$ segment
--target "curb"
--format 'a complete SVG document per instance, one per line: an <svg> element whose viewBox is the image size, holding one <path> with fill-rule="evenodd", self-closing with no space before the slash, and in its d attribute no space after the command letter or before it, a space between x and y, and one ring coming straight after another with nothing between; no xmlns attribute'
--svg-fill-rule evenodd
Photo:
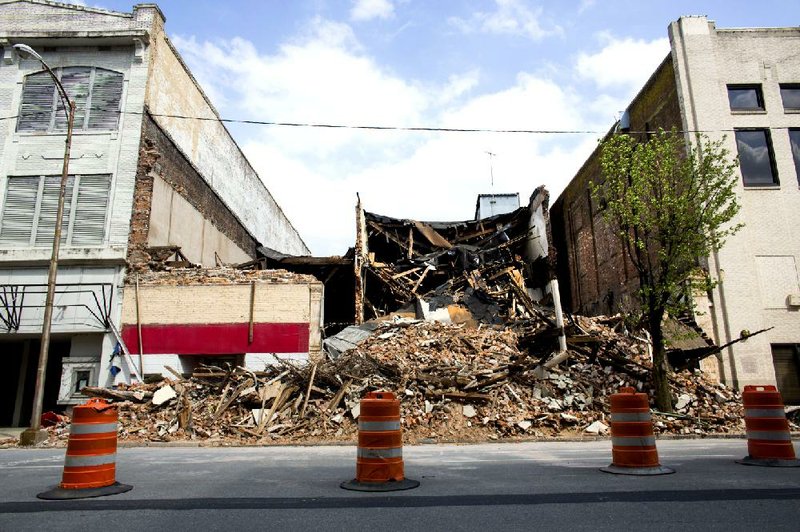
<svg viewBox="0 0 800 532"><path fill-rule="evenodd" d="M285 443L236 443L221 441L172 441L168 442L148 441L118 441L117 448L255 448L278 447L339 447L354 446L358 443L354 441L325 441L313 443ZM505 444L540 442L555 442L574 443L604 441L611 441L611 436L557 437L522 437L482 440L434 439L424 438L412 443L403 443L408 446L441 445L466 445ZM746 433L736 433L680 434L657 434L655 439L664 441L675 440L691 440L714 439L746 440ZM32 447L20 447L16 444L7 446L0 446L0 450L10 449L29 450L52 449L62 449L67 446L43 445ZM800 442L800 431L790 432L792 440Z"/></svg>

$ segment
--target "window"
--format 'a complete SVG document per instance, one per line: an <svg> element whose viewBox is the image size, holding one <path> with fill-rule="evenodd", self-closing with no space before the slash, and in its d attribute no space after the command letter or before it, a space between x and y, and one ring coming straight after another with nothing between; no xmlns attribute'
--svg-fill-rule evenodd
<svg viewBox="0 0 800 532"><path fill-rule="evenodd" d="M800 84L780 84L780 91L784 109L787 110L796 110L800 111Z"/></svg>
<svg viewBox="0 0 800 532"><path fill-rule="evenodd" d="M789 139L795 167L799 184L800 182L800 129L789 129Z"/></svg>
<svg viewBox="0 0 800 532"><path fill-rule="evenodd" d="M0 220L0 245L23 247L52 247L60 187L60 176L34 176L30 177L8 177L5 202ZM79 175L69 177L66 190L62 228L62 246L100 246L104 241L111 175Z"/></svg>
<svg viewBox="0 0 800 532"><path fill-rule="evenodd" d="M740 168L745 186L766 186L779 184L777 173L774 161L769 130L765 129L737 129L735 132Z"/></svg>
<svg viewBox="0 0 800 532"><path fill-rule="evenodd" d="M87 370L77 370L74 375L74 386L72 390L73 394L79 394L83 388L90 385L91 379L91 371Z"/></svg>
<svg viewBox="0 0 800 532"><path fill-rule="evenodd" d="M116 130L118 123L123 81L122 73L94 67L66 67L53 70L68 94L76 103L74 126L75 131L100 130ZM24 84L17 128L18 132L57 132L66 130L66 114L54 82L49 74L43 71L26 76Z"/></svg>
<svg viewBox="0 0 800 532"><path fill-rule="evenodd" d="M773 344L771 347L777 385L785 404L794 405L800 404L800 344L777 345Z"/></svg>
<svg viewBox="0 0 800 532"><path fill-rule="evenodd" d="M763 97L760 85L728 85L727 89L730 106L731 111L761 111L765 110Z"/></svg>

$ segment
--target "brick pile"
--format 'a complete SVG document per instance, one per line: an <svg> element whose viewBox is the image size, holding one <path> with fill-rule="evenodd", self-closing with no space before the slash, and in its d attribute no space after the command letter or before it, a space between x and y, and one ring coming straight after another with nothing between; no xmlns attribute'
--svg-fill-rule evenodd
<svg viewBox="0 0 800 532"><path fill-rule="evenodd" d="M355 441L360 397L370 390L393 390L400 398L405 442L482 441L566 437L581 438L607 435L609 423L609 396L625 385L650 393L649 362L643 342L614 331L602 318L580 320L601 343L594 357L572 350L562 363L550 367L518 347L518 334L507 328L473 327L409 320L382 323L369 339L337 359L300 367L285 362L254 372L241 368L204 367L189 377L173 378L154 383L123 386L116 390L86 389L84 393L116 400L120 409L120 440L137 442L197 440L218 445ZM736 391L705 379L701 373L685 371L671 375L671 388L678 402L675 414L653 412L656 433L698 435L743 432L741 397Z"/></svg>

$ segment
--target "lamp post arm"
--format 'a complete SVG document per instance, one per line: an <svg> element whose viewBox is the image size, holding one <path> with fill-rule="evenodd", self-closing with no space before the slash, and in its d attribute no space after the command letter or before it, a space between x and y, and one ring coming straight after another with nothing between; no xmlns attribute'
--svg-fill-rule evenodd
<svg viewBox="0 0 800 532"><path fill-rule="evenodd" d="M57 89L63 106L69 120L70 113L74 113L75 103L71 100L58 77L44 61L40 61L53 80ZM72 133L69 131L68 136Z"/></svg>

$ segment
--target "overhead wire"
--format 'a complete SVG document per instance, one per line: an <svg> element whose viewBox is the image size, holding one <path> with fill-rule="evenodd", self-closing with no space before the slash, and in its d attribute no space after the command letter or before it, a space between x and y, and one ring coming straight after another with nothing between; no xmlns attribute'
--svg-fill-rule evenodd
<svg viewBox="0 0 800 532"><path fill-rule="evenodd" d="M148 113L154 117L204 121L231 124L262 125L267 126L303 128L338 129L388 131L451 133L533 134L542 135L554 135L563 134L574 135L597 134L607 134L608 130L603 131L582 129L508 129L469 127L465 128L425 126L396 126L297 122L270 121L262 120L194 116L175 114L153 113ZM736 132L735 128L727 129L701 130L678 130L677 133L719 133ZM143 115L144 111L120 111L120 114L137 115ZM657 133L651 130L641 131L629 130L629 133L642 134ZM774 130L791 129L787 125L769 128ZM0 120L16 119L19 115L0 117Z"/></svg>

